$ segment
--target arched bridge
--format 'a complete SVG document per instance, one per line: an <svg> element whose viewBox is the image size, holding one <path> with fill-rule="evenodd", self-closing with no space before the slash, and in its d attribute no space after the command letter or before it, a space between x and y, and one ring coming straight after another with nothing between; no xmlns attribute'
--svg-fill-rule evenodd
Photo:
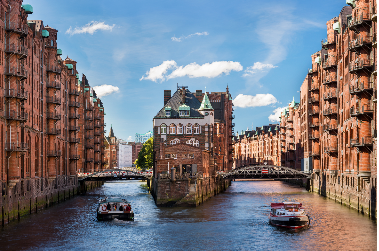
<svg viewBox="0 0 379 251"><path fill-rule="evenodd" d="M227 173L222 172L218 173L224 178L241 179L297 179L310 178L310 174L305 173L291 168L281 166L267 165L260 165L256 166L250 166L237 169L231 171Z"/></svg>
<svg viewBox="0 0 379 251"><path fill-rule="evenodd" d="M78 174L78 179L84 181L91 181L89 180L97 181L118 180L128 180L132 179L139 180L145 180L152 176L152 172L144 172L136 170L112 169L107 169L107 170L91 173L82 173Z"/></svg>

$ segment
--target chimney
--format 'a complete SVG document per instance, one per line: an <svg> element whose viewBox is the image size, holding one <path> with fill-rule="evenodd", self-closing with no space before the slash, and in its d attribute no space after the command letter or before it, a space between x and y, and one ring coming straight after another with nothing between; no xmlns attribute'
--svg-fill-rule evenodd
<svg viewBox="0 0 379 251"><path fill-rule="evenodd" d="M168 101L171 97L171 90L164 90L164 105L166 105Z"/></svg>

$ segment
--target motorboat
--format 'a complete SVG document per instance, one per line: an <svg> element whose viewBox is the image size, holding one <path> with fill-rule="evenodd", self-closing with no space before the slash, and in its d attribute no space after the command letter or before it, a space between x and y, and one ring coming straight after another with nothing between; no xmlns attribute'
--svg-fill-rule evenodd
<svg viewBox="0 0 379 251"><path fill-rule="evenodd" d="M134 219L134 213L131 208L131 205L124 199L117 197L113 197L107 198L108 197L99 200L99 204L97 210L97 219L100 221L112 220L115 219L129 221L133 221Z"/></svg>
<svg viewBox="0 0 379 251"><path fill-rule="evenodd" d="M283 202L281 203L271 203L271 211L269 216L269 220L272 225L286 228L297 229L302 228L310 225L310 220L303 207L302 208L302 203L296 202Z"/></svg>

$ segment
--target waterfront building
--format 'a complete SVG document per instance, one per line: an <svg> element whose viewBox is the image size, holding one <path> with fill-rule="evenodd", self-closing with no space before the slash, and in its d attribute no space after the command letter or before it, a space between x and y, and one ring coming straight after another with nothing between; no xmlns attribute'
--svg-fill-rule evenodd
<svg viewBox="0 0 379 251"><path fill-rule="evenodd" d="M117 136L116 138L111 124L109 135L109 136L104 138L104 141L105 151L103 159L104 159L104 164L106 167L106 169L113 169L118 167L118 151L119 149Z"/></svg>
<svg viewBox="0 0 379 251"><path fill-rule="evenodd" d="M152 137L153 137L153 133L150 131L148 131L148 132L144 134L140 134L136 133L135 136L135 142L138 143L142 143L142 144L146 142L146 141Z"/></svg>
<svg viewBox="0 0 379 251"><path fill-rule="evenodd" d="M231 170L232 164L232 129L234 125L232 123L232 100L227 87L226 92L204 93L199 89L194 93L190 92L186 87L178 87L175 93L171 97L171 90L164 90L164 106L153 119L154 127L154 175L156 179L161 174L166 173L172 167L176 168L177 173L181 175L188 173L193 175L199 173L204 177L209 177L215 175L217 171L226 171Z"/></svg>

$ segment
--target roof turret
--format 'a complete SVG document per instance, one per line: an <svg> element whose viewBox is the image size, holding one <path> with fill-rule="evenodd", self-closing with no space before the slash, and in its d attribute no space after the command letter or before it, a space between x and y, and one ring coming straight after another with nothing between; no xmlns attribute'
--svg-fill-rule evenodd
<svg viewBox="0 0 379 251"><path fill-rule="evenodd" d="M205 91L205 95L204 96L200 107L199 110L214 110L210 102L206 92Z"/></svg>

